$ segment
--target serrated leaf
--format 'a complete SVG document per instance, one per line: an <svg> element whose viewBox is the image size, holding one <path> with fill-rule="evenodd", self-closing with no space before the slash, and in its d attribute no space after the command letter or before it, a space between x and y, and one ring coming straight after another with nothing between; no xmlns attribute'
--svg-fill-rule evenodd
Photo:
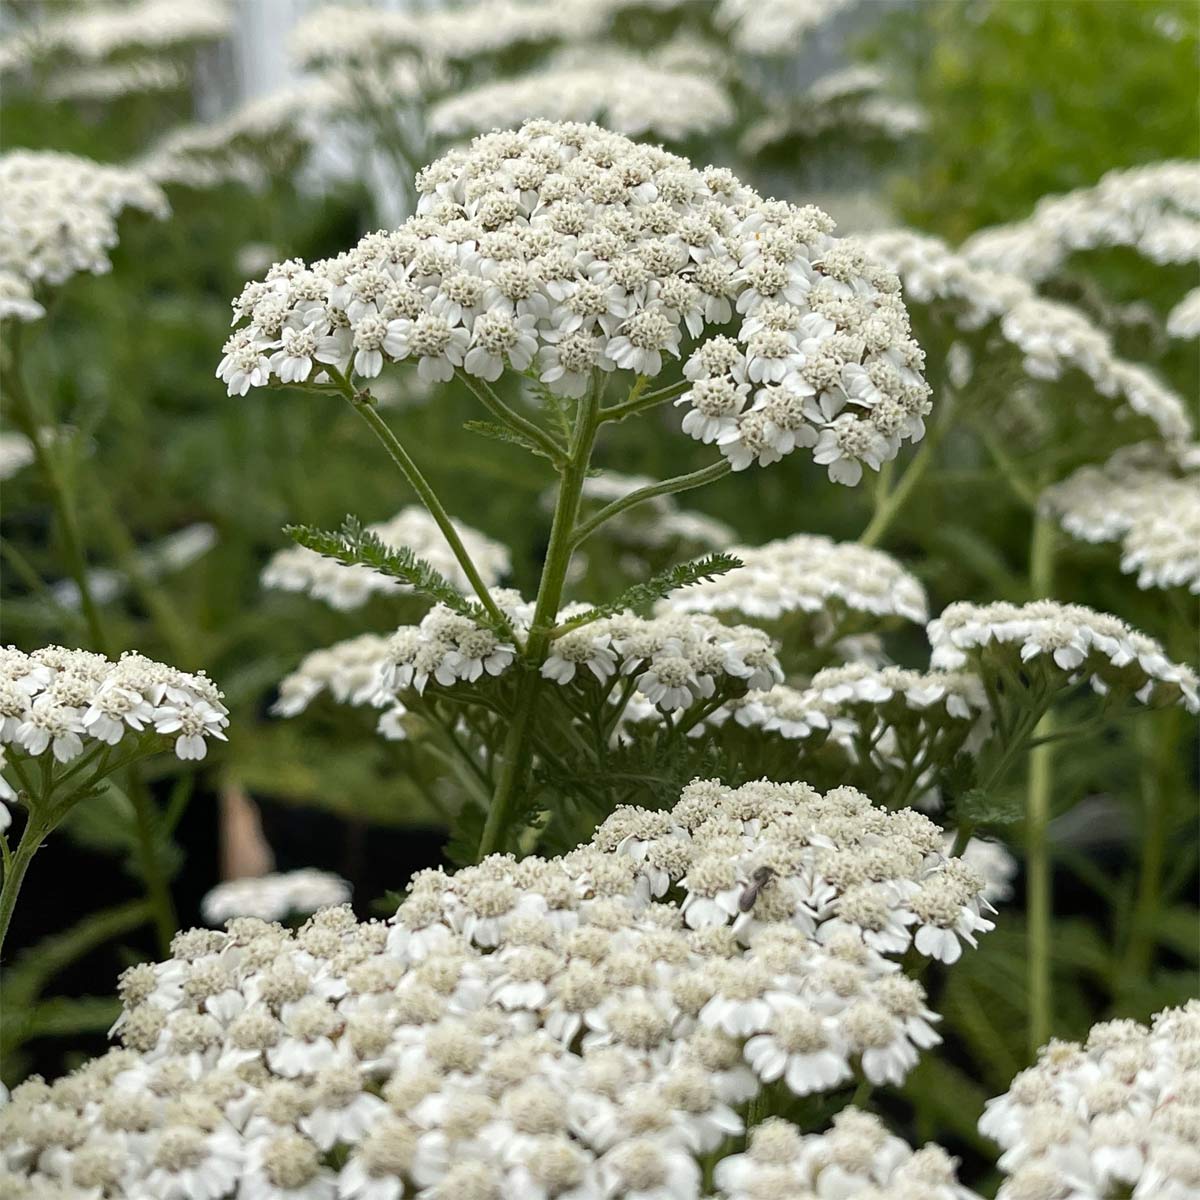
<svg viewBox="0 0 1200 1200"><path fill-rule="evenodd" d="M345 565L360 565L401 581L413 590L434 600L480 624L491 627L494 623L482 607L469 601L433 566L406 547L392 547L382 541L377 534L365 528L356 517L348 515L337 532L323 531L310 526L287 525L283 531L300 545Z"/></svg>
<svg viewBox="0 0 1200 1200"><path fill-rule="evenodd" d="M512 444L549 461L549 455L531 439L515 429L492 422L480 420L469 420L463 424L464 430L508 444Z"/></svg>
<svg viewBox="0 0 1200 1200"><path fill-rule="evenodd" d="M559 435L565 441L569 440L572 426L570 411L570 402L567 398L556 395L548 386L536 379L530 379L530 385L542 410L554 424Z"/></svg>
<svg viewBox="0 0 1200 1200"><path fill-rule="evenodd" d="M974 825L1006 826L1018 823L1025 818L1024 798L1018 792L990 792L981 788L971 788L960 795L955 803L955 813L958 823L969 822Z"/></svg>
<svg viewBox="0 0 1200 1200"><path fill-rule="evenodd" d="M715 553L704 558L670 567L656 574L646 581L632 585L613 600L592 608L557 627L555 636L625 611L645 612L658 600L677 590L718 577L742 566L742 561L729 554Z"/></svg>

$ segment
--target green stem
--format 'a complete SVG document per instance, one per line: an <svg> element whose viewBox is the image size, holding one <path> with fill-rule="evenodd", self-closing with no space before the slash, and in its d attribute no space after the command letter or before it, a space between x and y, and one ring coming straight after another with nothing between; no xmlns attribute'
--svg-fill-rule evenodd
<svg viewBox="0 0 1200 1200"><path fill-rule="evenodd" d="M564 462L565 451L563 447L535 423L527 419L505 404L490 386L484 380L476 380L460 368L456 373L475 396L499 421L520 433L540 447L550 460L558 466Z"/></svg>
<svg viewBox="0 0 1200 1200"><path fill-rule="evenodd" d="M932 463L939 445L950 426L954 409L955 392L948 390L942 403L938 421L930 430L894 488L887 492L880 491L872 518L858 541L865 546L875 546L880 542Z"/></svg>
<svg viewBox="0 0 1200 1200"><path fill-rule="evenodd" d="M1147 716L1138 723L1136 734L1140 763L1139 777L1143 808L1140 868L1123 974L1127 987L1134 988L1144 982L1150 967L1155 938L1155 925L1164 868L1167 832L1167 810L1168 792L1160 773L1161 763L1166 760L1156 735L1162 725L1168 735L1172 732L1168 721L1154 722ZM1163 739L1169 745L1169 736Z"/></svg>
<svg viewBox="0 0 1200 1200"><path fill-rule="evenodd" d="M578 527L571 540L571 548L576 548L603 524L623 512L647 500L696 488L717 480L730 472L731 468L727 460L723 460L705 468L638 489L610 503Z"/></svg>
<svg viewBox="0 0 1200 1200"><path fill-rule="evenodd" d="M158 832L158 812L146 784L135 770L129 772L129 795L134 807L138 842L138 859L154 921L160 952L165 957L169 955L171 942L178 928L177 920L166 874L163 869Z"/></svg>
<svg viewBox="0 0 1200 1200"><path fill-rule="evenodd" d="M15 424L30 442L38 470L48 490L58 524L68 571L79 591L81 607L94 648L107 656L109 651L102 623L88 584L86 560L83 551L79 526L69 487L61 471L57 453L49 453L42 436L41 424L31 396L24 383L21 359L19 330L14 330L12 338L12 360L8 383L9 412Z"/></svg>
<svg viewBox="0 0 1200 1200"><path fill-rule="evenodd" d="M2 950L19 892L31 861L50 830L30 812L18 846L9 860L0 891L0 950Z"/></svg>
<svg viewBox="0 0 1200 1200"><path fill-rule="evenodd" d="M496 603L464 545L451 519L433 489L391 429L380 416L369 393L357 392L347 378L332 367L325 367L328 374L336 381L339 390L375 433L435 521L484 608L499 626L509 629L511 624Z"/></svg>
<svg viewBox="0 0 1200 1200"><path fill-rule="evenodd" d="M621 421L628 417L665 403L683 394L692 386L692 380L683 380L649 392L642 393L636 384L634 390L624 402L600 410L600 418L602 422ZM644 378L638 381L644 387Z"/></svg>
<svg viewBox="0 0 1200 1200"><path fill-rule="evenodd" d="M501 753L502 763L476 857L481 859L497 849L513 798L525 783L529 765L529 731L541 682L540 667L549 649L551 633L558 613L576 537L576 528L582 492L598 427L599 388L595 381L579 404L566 461L562 467L548 547L539 585L534 615L523 656L522 671L512 718Z"/></svg>
<svg viewBox="0 0 1200 1200"><path fill-rule="evenodd" d="M1047 831L1050 813L1055 746L1048 739L1054 735L1054 713L1047 709L1035 729L1034 736L1042 741L1030 752L1026 813L1026 858L1028 946L1029 1026L1029 1051L1032 1056L1049 1040L1053 1022L1051 995L1051 946L1052 882ZM1030 587L1034 598L1048 597L1053 590L1055 527L1049 519L1035 514L1030 552Z"/></svg>

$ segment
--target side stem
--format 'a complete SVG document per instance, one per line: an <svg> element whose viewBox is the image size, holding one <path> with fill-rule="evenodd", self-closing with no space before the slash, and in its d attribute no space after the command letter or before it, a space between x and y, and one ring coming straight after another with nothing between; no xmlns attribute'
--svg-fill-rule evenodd
<svg viewBox="0 0 1200 1200"><path fill-rule="evenodd" d="M167 878L159 852L158 825L159 815L146 785L135 767L129 771L129 796L134 807L138 842L138 859L153 917L159 948L164 957L169 956L171 941L178 927L177 919Z"/></svg>
<svg viewBox="0 0 1200 1200"><path fill-rule="evenodd" d="M0 891L0 950L2 950L19 892L31 861L42 843L49 830L30 812L18 846L8 861Z"/></svg>
<svg viewBox="0 0 1200 1200"><path fill-rule="evenodd" d="M598 427L599 388L593 384L579 404L566 462L562 467L551 532L538 590L534 615L523 657L523 673L519 685L512 720L503 745L501 766L476 857L481 859L498 848L512 799L524 784L529 770L529 731L541 682L540 668L550 646L550 635L557 616L574 546L581 496Z"/></svg>

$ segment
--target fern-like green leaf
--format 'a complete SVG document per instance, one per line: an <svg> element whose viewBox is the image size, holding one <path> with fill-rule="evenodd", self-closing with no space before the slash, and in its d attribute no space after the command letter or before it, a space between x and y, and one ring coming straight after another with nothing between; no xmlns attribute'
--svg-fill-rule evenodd
<svg viewBox="0 0 1200 1200"><path fill-rule="evenodd" d="M742 566L742 561L729 554L715 553L704 558L669 567L645 581L632 585L611 601L592 608L558 626L553 632L556 637L569 631L624 611L647 612L656 601L677 590L718 577Z"/></svg>
<svg viewBox="0 0 1200 1200"><path fill-rule="evenodd" d="M505 443L518 446L531 453L549 460L549 456L537 443L514 428L494 422L479 420L468 420L463 427L467 431Z"/></svg>
<svg viewBox="0 0 1200 1200"><path fill-rule="evenodd" d="M491 625L491 620L481 606L471 603L433 566L406 547L391 547L354 517L348 515L337 532L323 531L310 526L288 525L283 531L300 545L346 565L361 565L403 582L414 591L482 624Z"/></svg>

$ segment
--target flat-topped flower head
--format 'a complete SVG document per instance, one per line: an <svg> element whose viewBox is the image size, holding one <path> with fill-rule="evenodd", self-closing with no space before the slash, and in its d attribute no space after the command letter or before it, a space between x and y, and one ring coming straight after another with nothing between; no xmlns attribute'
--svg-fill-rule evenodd
<svg viewBox="0 0 1200 1200"><path fill-rule="evenodd" d="M930 400L896 278L856 248L832 237L833 223L818 209L765 200L726 171L694 168L687 160L593 125L532 120L515 130L490 133L432 163L417 175L418 213L395 230L369 234L353 249L331 260L279 265L234 301L235 329L217 372L234 395L276 380L319 382L327 367L369 381L389 362L411 361L425 381L447 381L458 370L490 382L507 369L534 378L561 396L579 396L591 377L621 371L651 379L686 353L684 342L700 343L687 359L688 390L677 401L709 413L724 384L742 399L725 403L718 421L689 422L687 431L717 446L735 469L775 461L799 447L812 448L835 480L856 483L864 462L874 467L895 455L902 441L921 438ZM736 317L737 328L711 348L703 335Z"/></svg>
<svg viewBox="0 0 1200 1200"><path fill-rule="evenodd" d="M117 221L124 208L137 208L161 218L168 214L167 201L155 183L139 170L103 165L78 156L50 151L14 150L0 156L0 298L0 315L29 321L40 316L32 291L60 285L78 272L105 273L112 267L107 253L118 242Z"/></svg>

